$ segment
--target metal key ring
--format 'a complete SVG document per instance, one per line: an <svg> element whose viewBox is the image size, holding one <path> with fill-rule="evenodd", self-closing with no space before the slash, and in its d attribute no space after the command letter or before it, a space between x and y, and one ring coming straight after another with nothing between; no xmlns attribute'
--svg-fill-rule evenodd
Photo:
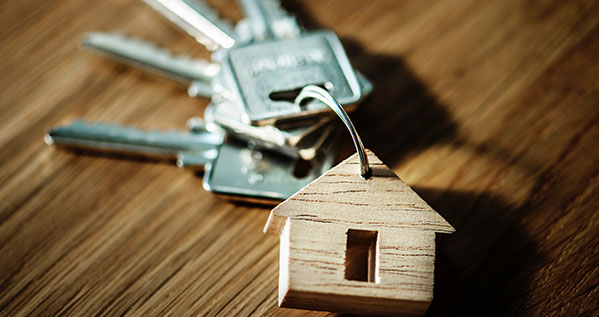
<svg viewBox="0 0 599 317"><path fill-rule="evenodd" d="M360 174L364 179L369 179L372 175L372 171L369 165L368 159L362 142L354 126L346 112L330 92L316 85L308 85L303 88L295 99L295 103L299 105L304 100L308 98L316 99L322 102L332 109L340 118L348 129L355 145L361 165Z"/></svg>

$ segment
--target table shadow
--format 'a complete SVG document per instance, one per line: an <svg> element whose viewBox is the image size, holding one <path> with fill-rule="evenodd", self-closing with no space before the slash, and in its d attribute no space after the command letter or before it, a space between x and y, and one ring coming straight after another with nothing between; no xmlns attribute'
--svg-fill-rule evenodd
<svg viewBox="0 0 599 317"><path fill-rule="evenodd" d="M490 193L445 190L422 187L416 187L413 189L447 220L457 231L451 235L437 235L437 250L436 254L434 299L425 316L474 316L478 315L493 316L521 315L525 304L528 300L530 281L545 257L539 250L536 242L527 232L519 220L528 206L514 206L503 199Z"/></svg>
<svg viewBox="0 0 599 317"><path fill-rule="evenodd" d="M374 90L350 116L365 146L375 152L387 166L394 167L411 154L438 145L447 145L480 155L499 164L507 165L529 175L538 174L540 165L532 159L518 154L496 142L488 142L478 143L468 138L469 132L460 131L459 125L451 116L447 109L399 56L372 53L365 46L351 38L342 37L341 41L353 66L367 77L373 84ZM326 29L326 27L313 18L301 1L290 0L281 2L284 8L295 15L300 24L308 30ZM339 159L345 158L355 152L348 133L344 138ZM456 78L464 74L455 74Z"/></svg>

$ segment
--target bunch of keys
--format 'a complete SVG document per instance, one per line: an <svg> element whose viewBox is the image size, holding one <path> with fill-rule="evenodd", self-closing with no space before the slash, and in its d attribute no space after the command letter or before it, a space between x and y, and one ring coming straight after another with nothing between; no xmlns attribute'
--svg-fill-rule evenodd
<svg viewBox="0 0 599 317"><path fill-rule="evenodd" d="M212 99L205 111L204 118L191 118L188 122L188 132L143 131L136 128L102 123L88 123L78 120L64 126L52 129L45 137L45 143L80 149L106 151L176 160L177 166L204 171L203 187L209 191L236 199L275 203L285 199L318 177L333 166L339 130L332 124L329 108L317 100L304 104L295 103L295 98L303 87L315 84L332 92L346 110L351 111L372 89L372 84L352 67L337 36L331 31L303 31L294 18L285 11L277 0L239 0L246 17L235 25L223 20L207 5L197 0L143 0L148 4L212 51L212 61L193 59L172 53L149 42L115 33L90 33L82 40L82 47L118 60L189 84L188 94L192 97L204 97Z"/></svg>

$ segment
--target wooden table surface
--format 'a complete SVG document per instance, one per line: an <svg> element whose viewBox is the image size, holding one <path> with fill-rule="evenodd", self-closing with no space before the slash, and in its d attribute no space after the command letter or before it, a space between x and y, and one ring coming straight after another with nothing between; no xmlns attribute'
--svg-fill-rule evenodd
<svg viewBox="0 0 599 317"><path fill-rule="evenodd" d="M453 1L312 1L284 2L308 28L329 27L339 34L354 65L372 80L377 90L352 116L365 143L458 230L438 249L434 300L428 312L430 316L475 312L481 315L596 315L599 303L599 56L598 9L595 1L481 1L475 0ZM0 255L0 315L235 315L319 315L328 313L277 309L278 238L261 233L270 208L227 202L202 189L201 178L167 163L74 153L46 146L41 138L49 128L78 117L160 129L183 128L188 117L201 116L208 100L187 98L185 86L78 50L78 43L85 32L114 30L149 40L194 57L210 57L203 48L140 1L19 0L0 3ZM242 14L233 1L211 1L227 18L238 20ZM346 136L344 155L351 154L350 137Z"/></svg>

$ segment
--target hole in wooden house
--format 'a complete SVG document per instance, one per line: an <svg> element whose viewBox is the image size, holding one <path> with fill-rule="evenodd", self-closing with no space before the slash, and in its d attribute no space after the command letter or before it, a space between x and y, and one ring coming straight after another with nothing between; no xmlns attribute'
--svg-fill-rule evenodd
<svg viewBox="0 0 599 317"><path fill-rule="evenodd" d="M378 231L359 230L349 229L347 232L347 242L345 260L345 279L350 280L370 282L378 283Z"/></svg>

